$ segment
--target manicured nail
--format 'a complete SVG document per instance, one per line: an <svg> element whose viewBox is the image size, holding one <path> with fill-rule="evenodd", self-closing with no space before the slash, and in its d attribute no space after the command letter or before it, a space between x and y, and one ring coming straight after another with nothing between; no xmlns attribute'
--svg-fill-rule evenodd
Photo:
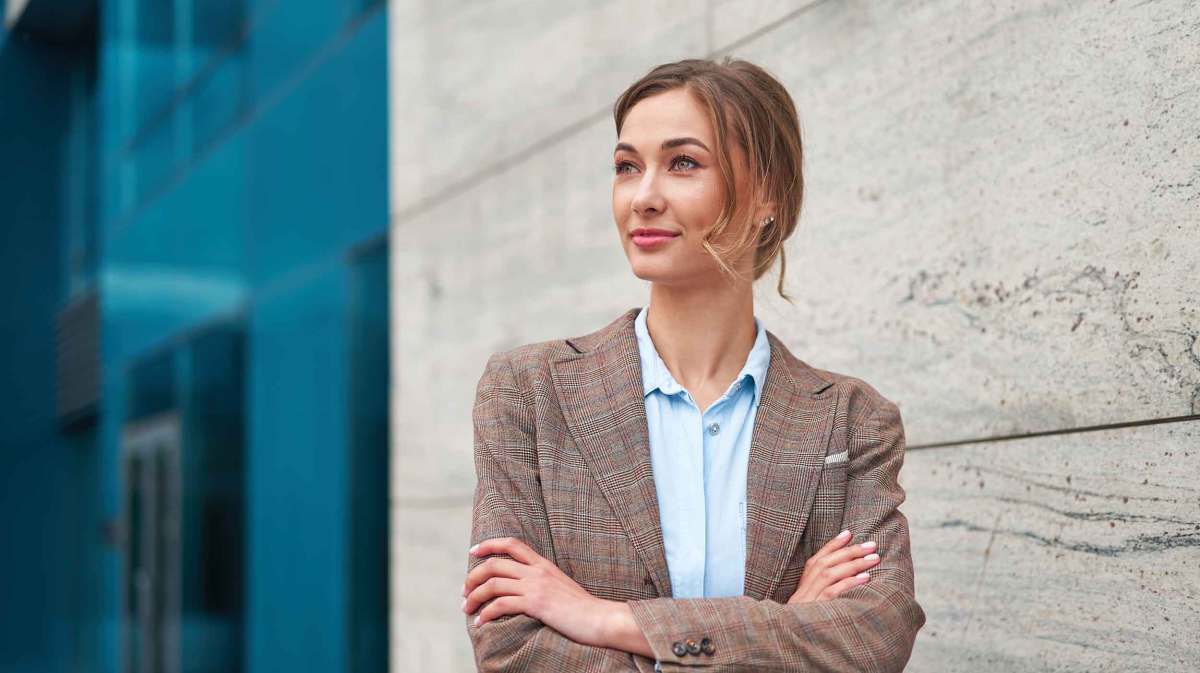
<svg viewBox="0 0 1200 673"><path fill-rule="evenodd" d="M874 549L876 545L876 541L868 541L861 544L862 549Z"/></svg>
<svg viewBox="0 0 1200 673"><path fill-rule="evenodd" d="M474 619L474 623L477 627L479 624L480 620L480 616L476 616L476 618Z"/></svg>
<svg viewBox="0 0 1200 673"><path fill-rule="evenodd" d="M464 598L467 594L467 588L465 583L464 583L461 590L460 595L464 596Z"/></svg>
<svg viewBox="0 0 1200 673"><path fill-rule="evenodd" d="M478 549L479 545L480 544L477 544L470 547L469 552L473 554Z"/></svg>
<svg viewBox="0 0 1200 673"><path fill-rule="evenodd" d="M870 578L868 573L864 571L856 575L855 577L861 579L866 579Z"/></svg>
<svg viewBox="0 0 1200 673"><path fill-rule="evenodd" d="M863 560L867 560L871 561L876 560L880 558L878 554L874 553L865 556Z"/></svg>
<svg viewBox="0 0 1200 673"><path fill-rule="evenodd" d="M836 536L840 539L848 536L850 532L849 530L844 530Z"/></svg>
<svg viewBox="0 0 1200 673"><path fill-rule="evenodd" d="M466 599L464 598L461 605L460 606L460 610L465 608L468 599Z"/></svg>

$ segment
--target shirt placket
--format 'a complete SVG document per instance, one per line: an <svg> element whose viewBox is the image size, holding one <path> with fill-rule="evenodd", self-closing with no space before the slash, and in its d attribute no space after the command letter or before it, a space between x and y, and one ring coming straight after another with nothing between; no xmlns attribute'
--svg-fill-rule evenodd
<svg viewBox="0 0 1200 673"><path fill-rule="evenodd" d="M692 418L691 422L687 424L689 436L687 446L694 448L689 452L688 471L688 483L699 484L699 488L687 489L692 511L698 514L689 520L689 528L695 560L689 578L690 595L703 596L704 586L707 540L707 505L706 501L704 439L702 426L703 418L698 406L687 391L682 391Z"/></svg>
<svg viewBox="0 0 1200 673"><path fill-rule="evenodd" d="M707 506L711 486L707 477L711 472L710 466L715 459L716 452L726 450L722 438L726 435L731 404L730 399L740 387L741 383L736 383L720 398L711 404L700 417L700 427L702 450L701 478L699 482L703 484L703 496ZM702 585L702 593L708 596L709 577L707 545L709 512L706 507L706 515L703 523L705 530L705 542Z"/></svg>

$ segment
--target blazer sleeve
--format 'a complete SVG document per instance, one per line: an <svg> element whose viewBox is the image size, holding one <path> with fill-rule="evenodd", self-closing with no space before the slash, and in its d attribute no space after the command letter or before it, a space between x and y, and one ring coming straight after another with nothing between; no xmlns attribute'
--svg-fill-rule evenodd
<svg viewBox="0 0 1200 673"><path fill-rule="evenodd" d="M474 495L471 545L488 538L509 536L519 538L544 557L557 564L538 475L533 401L526 399L516 382L509 356L497 352L490 357L478 385L473 409L474 455L477 483ZM634 657L641 658L647 671L652 664L644 657L614 649L579 644L526 614L504 615L478 627L473 624L474 615L466 615L466 624L479 672L566 671L585 673L637 673ZM468 572L486 559L468 556Z"/></svg>
<svg viewBox="0 0 1200 673"><path fill-rule="evenodd" d="M881 558L866 583L853 587L830 600L787 605L746 596L710 598L653 598L628 602L664 672L706 669L725 672L745 671L902 672L909 658L917 633L927 619L914 594L914 578L907 519L898 509L906 494L897 481L906 448L902 420L897 405L873 393L874 404L849 425L849 459L845 519L855 541L876 540ZM709 637L716 648L712 655L674 655L672 643Z"/></svg>

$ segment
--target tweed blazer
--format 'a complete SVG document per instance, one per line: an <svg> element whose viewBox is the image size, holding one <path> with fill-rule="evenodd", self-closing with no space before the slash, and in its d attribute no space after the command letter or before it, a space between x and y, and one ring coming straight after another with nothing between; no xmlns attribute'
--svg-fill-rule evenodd
<svg viewBox="0 0 1200 673"><path fill-rule="evenodd" d="M906 445L899 408L861 379L812 367L795 356L767 329L771 355L752 434L747 479L745 583L743 596L672 599L648 443L648 429L634 323L636 306L602 328L583 336L528 344L490 355L477 387L472 416L476 476L470 544L501 535L520 538L596 597L627 602L664 671L901 671L926 617L915 597L908 522L898 508L906 496L898 480ZM468 614L466 624L479 671L652 672L655 660L611 648L581 645L526 614L505 615L476 628ZM876 540L881 558L866 581L827 601L786 604L798 585L807 558L846 527L855 542ZM707 638L715 645L711 654L676 654L676 643ZM468 556L468 571L484 560Z"/></svg>

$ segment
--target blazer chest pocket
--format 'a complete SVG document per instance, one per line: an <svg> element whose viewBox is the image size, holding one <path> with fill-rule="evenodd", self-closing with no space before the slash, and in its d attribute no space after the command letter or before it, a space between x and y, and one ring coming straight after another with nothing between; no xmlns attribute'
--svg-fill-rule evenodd
<svg viewBox="0 0 1200 673"><path fill-rule="evenodd" d="M791 560L777 591L775 598L778 602L785 602L795 590L803 573L804 565L811 556L843 530L844 526L849 461L847 453L843 450L840 454L834 453L829 455L821 469L816 491L797 553Z"/></svg>
<svg viewBox="0 0 1200 673"><path fill-rule="evenodd" d="M808 529L811 535L807 536L814 549L818 549L835 536L842 531L846 500L849 461L847 451L827 455L810 516Z"/></svg>

